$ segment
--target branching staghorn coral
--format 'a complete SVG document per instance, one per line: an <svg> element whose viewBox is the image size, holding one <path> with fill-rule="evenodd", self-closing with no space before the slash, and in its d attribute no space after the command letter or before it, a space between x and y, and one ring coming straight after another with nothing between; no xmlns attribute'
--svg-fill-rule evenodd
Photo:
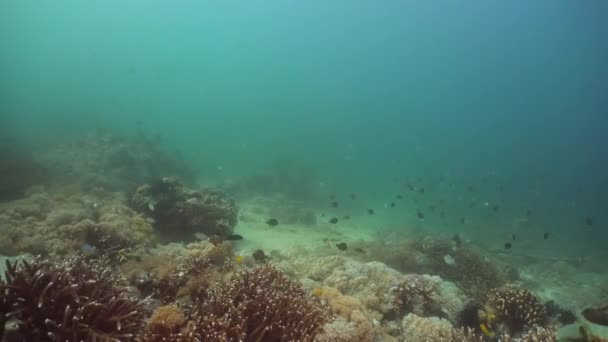
<svg viewBox="0 0 608 342"><path fill-rule="evenodd" d="M0 302L7 304L1 307L3 316L16 321L17 326L16 333L22 341L69 341L73 342L97 340L102 341L129 341L139 329L142 321L139 302L129 297L124 290L114 284L118 279L111 273L109 268L101 264L87 265L81 257L74 257L59 263L38 259L28 262L6 262L5 283L0 285Z"/></svg>
<svg viewBox="0 0 608 342"><path fill-rule="evenodd" d="M197 333L203 341L301 341L314 341L315 337L322 331L323 326L331 320L332 316L327 308L316 299L309 296L301 286L273 266L269 265L265 265L239 271L228 283L211 288L208 292L208 297L197 306L194 313L197 329Z"/></svg>

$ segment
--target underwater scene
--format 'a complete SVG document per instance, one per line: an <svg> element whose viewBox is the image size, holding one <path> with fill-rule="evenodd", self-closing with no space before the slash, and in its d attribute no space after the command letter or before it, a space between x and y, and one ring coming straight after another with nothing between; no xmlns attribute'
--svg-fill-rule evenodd
<svg viewBox="0 0 608 342"><path fill-rule="evenodd" d="M308 342L475 342L608 341L608 2L604 0L339 1L75 0L0 0L0 342L28 341L89 342L301 341Z"/></svg>

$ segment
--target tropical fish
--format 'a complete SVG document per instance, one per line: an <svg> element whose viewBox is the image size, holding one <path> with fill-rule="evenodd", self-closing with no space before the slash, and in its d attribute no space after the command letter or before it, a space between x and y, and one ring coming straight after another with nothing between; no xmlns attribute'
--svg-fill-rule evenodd
<svg viewBox="0 0 608 342"><path fill-rule="evenodd" d="M270 219L265 222L270 226L276 226L280 223L279 222L277 219L273 218Z"/></svg>

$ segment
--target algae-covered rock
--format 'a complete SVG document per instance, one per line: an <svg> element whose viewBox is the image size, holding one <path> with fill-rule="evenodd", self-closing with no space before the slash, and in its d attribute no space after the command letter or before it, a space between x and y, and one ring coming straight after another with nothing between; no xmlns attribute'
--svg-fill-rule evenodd
<svg viewBox="0 0 608 342"><path fill-rule="evenodd" d="M155 227L164 238L170 240L193 240L196 233L203 233L209 236L218 235L222 237L231 234L237 222L238 209L234 201L226 196L222 191L215 189L205 189L198 191L187 188L176 177L164 177L156 181L138 187L132 195L130 201L132 206L138 211L146 214L155 220Z"/></svg>

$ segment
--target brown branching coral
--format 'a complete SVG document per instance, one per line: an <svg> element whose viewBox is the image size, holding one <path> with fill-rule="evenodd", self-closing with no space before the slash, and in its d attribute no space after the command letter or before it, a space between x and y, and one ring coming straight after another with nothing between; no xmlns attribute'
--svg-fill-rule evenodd
<svg viewBox="0 0 608 342"><path fill-rule="evenodd" d="M172 303L176 301L183 302L189 302L205 296L205 292L212 282L216 281L229 271L233 265L229 260L232 250L228 243L215 246L208 242L197 248L180 250L179 255L145 255L122 264L121 268L130 282L145 296L149 296L166 304Z"/></svg>
<svg viewBox="0 0 608 342"><path fill-rule="evenodd" d="M30 263L25 261L12 263L7 262L5 275L6 283L0 285L0 302L9 304L2 307L2 314L17 322L17 334L22 341L64 341L115 340L128 341L139 328L142 320L139 302L129 297L124 290L113 284L118 280L105 265L86 265L83 258L75 257L59 263L37 259Z"/></svg>
<svg viewBox="0 0 608 342"><path fill-rule="evenodd" d="M203 341L312 341L321 332L323 327L332 317L327 308L314 298L310 297L302 287L271 265L264 265L238 272L228 283L212 288L208 293L208 297L196 308L195 317L197 328L197 333Z"/></svg>
<svg viewBox="0 0 608 342"><path fill-rule="evenodd" d="M547 320L545 308L539 298L531 292L525 289L512 285L508 285L490 291L485 307L484 317L483 321L489 326L494 327L500 332L512 335L517 335L528 332L535 326L542 327L546 324Z"/></svg>

